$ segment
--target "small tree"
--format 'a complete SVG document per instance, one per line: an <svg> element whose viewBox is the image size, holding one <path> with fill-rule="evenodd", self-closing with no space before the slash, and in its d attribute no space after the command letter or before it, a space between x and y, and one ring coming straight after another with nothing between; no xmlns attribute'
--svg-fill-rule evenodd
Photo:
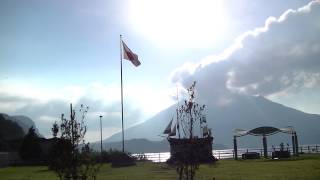
<svg viewBox="0 0 320 180"><path fill-rule="evenodd" d="M65 118L64 114L61 115L61 121L60 125L55 122L52 128L52 133L54 137L55 142L51 151L51 159L50 163L49 168L55 171L61 180L64 179L70 179L74 180L81 179L83 180L88 179L95 179L100 166L96 164L94 158L91 156L92 152L89 147L89 143L85 143L84 137L86 133L86 127L84 123L85 118L89 108L82 105L79 111L81 115L78 118L76 115L76 111L72 108L72 104L70 104L70 119ZM60 137L57 137L59 133Z"/></svg>
<svg viewBox="0 0 320 180"><path fill-rule="evenodd" d="M183 149L180 151L182 152L177 155L177 160L175 163L176 171L178 174L178 179L181 180L193 180L193 179L195 175L195 171L198 169L199 165L197 158L196 152L194 151L193 150L191 146L188 146Z"/></svg>
<svg viewBox="0 0 320 180"><path fill-rule="evenodd" d="M195 89L196 81L191 86L191 87L187 89L189 97L189 99L184 101L184 103L178 108L178 112L179 116L178 117L182 126L182 136L187 140L183 148L179 149L179 153L176 154L176 162L173 164L176 166L176 170L179 176L179 180L185 179L188 180L193 180L200 163L202 161L200 157L201 157L200 153L197 147L198 146L197 142L197 138L194 133L196 123L200 128L200 132L203 137L211 136L211 133L207 132L208 131L203 131L204 128L207 129L206 118L204 113L205 109L205 105L200 105L195 102ZM206 157L208 158L208 162L210 161L210 157ZM179 136L180 139L180 133Z"/></svg>
<svg viewBox="0 0 320 180"><path fill-rule="evenodd" d="M40 140L38 136L35 132L35 130L33 126L29 128L28 132L25 136L22 142L21 146L19 150L19 153L22 159L28 163L32 163L34 164L39 163L42 157L42 150L40 144Z"/></svg>

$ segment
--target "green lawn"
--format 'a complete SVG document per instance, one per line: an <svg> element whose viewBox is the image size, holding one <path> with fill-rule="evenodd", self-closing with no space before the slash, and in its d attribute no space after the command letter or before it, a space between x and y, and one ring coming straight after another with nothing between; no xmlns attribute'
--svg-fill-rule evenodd
<svg viewBox="0 0 320 180"><path fill-rule="evenodd" d="M293 158L286 160L241 160L237 161L231 160L223 160L219 161L214 165L202 165L197 172L197 180L201 179L210 180L214 177L218 180L225 179L241 179L245 180L250 179L254 180L259 179L270 179L274 180L279 179L304 179L302 180L309 179L320 180L320 155L304 155L297 158ZM122 168L111 168L109 164L103 166L98 176L98 179L117 180L132 179L137 180L141 180L145 179L149 180L176 179L175 169L169 168L164 164L148 163L138 163L137 166ZM53 172L48 171L46 167L9 167L0 169L0 180L54 180L58 179Z"/></svg>
<svg viewBox="0 0 320 180"><path fill-rule="evenodd" d="M203 165L197 173L199 178L197 179L208 179L214 177L219 180L222 179L228 179L259 180L269 179L276 180L280 179L282 180L286 179L291 180L320 180L320 155L304 155L298 158L294 157L286 160L268 160L263 159L259 160L241 160L237 161L231 160L227 160L219 161L216 165L212 166Z"/></svg>

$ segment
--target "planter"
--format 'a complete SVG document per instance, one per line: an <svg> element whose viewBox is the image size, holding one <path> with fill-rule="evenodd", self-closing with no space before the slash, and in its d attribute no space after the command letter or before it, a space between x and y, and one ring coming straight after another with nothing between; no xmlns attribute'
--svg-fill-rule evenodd
<svg viewBox="0 0 320 180"><path fill-rule="evenodd" d="M179 161L181 162L186 161L196 161L200 163L210 163L216 161L216 159L212 154L212 145L213 137L209 137L205 138L198 138L188 139L168 138L168 139L170 146L170 152L171 156L170 159L168 159L167 163L172 164L173 164Z"/></svg>

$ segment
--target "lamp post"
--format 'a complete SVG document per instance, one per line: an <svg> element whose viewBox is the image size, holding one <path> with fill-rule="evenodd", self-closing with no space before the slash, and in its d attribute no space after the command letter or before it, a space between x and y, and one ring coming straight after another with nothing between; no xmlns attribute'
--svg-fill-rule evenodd
<svg viewBox="0 0 320 180"><path fill-rule="evenodd" d="M100 115L99 118L100 116L100 145L101 155L102 153L102 117L104 116Z"/></svg>

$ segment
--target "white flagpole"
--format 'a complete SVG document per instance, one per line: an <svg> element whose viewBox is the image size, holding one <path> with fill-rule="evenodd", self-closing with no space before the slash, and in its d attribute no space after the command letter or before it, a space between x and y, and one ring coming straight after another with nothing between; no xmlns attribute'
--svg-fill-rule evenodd
<svg viewBox="0 0 320 180"><path fill-rule="evenodd" d="M121 72L121 110L122 126L122 152L124 152L124 128L123 113L123 85L122 70L122 47L123 49L122 40L122 35L120 35L120 56Z"/></svg>

